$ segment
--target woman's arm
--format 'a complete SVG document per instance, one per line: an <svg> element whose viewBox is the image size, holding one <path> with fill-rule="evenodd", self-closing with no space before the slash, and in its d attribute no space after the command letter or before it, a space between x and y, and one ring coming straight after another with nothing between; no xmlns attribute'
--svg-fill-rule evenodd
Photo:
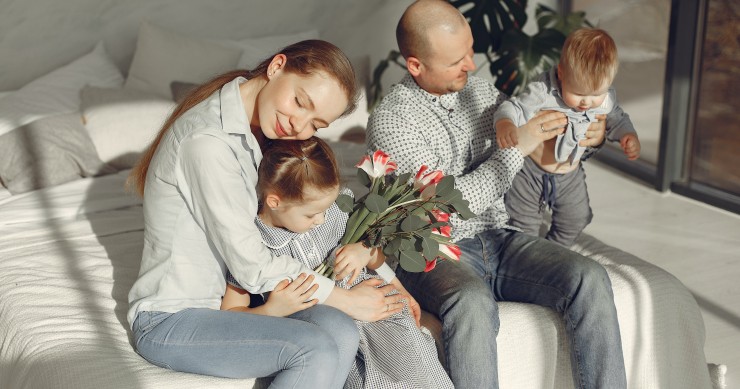
<svg viewBox="0 0 740 389"><path fill-rule="evenodd" d="M400 302L398 295L386 296L396 288L391 284L379 287L384 281L377 279L370 279L360 283L348 290L338 287L334 287L331 293L324 303L325 304L337 308L356 320L372 322L384 319L389 317L393 314L400 312L403 307L403 302Z"/></svg>

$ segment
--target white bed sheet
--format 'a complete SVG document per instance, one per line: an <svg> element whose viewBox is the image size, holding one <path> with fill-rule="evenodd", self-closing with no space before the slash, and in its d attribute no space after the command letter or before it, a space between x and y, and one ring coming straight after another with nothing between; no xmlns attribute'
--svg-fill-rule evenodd
<svg viewBox="0 0 740 389"><path fill-rule="evenodd" d="M169 371L149 364L133 351L126 317L128 292L137 275L143 240L143 219L140 199L122 190L127 171L114 175L79 180L59 186L0 199L0 388L209 388L247 388L264 386L264 381L223 379ZM623 251L608 246L589 236L583 236L576 249L605 265L612 280L619 317L630 389L678 388L695 389L711 387L703 351L704 329L699 309L687 289L670 274ZM501 303L501 328L498 336L500 388L533 389L572 387L568 346L562 323L553 311L527 304ZM352 156L363 152L359 145L338 150L339 157L354 163Z"/></svg>

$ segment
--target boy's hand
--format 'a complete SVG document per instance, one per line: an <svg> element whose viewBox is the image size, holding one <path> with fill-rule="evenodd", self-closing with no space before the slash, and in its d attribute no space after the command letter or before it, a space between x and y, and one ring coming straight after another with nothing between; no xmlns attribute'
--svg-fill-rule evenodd
<svg viewBox="0 0 740 389"><path fill-rule="evenodd" d="M503 123L503 120L500 120L501 124L497 123L496 132L496 141L499 148L506 148L515 147L518 143L518 138L517 129L510 120L510 125Z"/></svg>
<svg viewBox="0 0 740 389"><path fill-rule="evenodd" d="M636 134L631 133L623 136L620 140L620 144L625 154L629 160L636 160L640 155L641 146L638 138Z"/></svg>
<svg viewBox="0 0 740 389"><path fill-rule="evenodd" d="M349 244L342 247L337 250L334 268L335 276L337 280L343 279L349 275L352 275L347 284L351 285L360 274L362 270L372 260L372 249L366 247L360 242L357 243Z"/></svg>
<svg viewBox="0 0 740 389"><path fill-rule="evenodd" d="M606 114L598 114L594 117L596 117L597 121L590 124L587 130L585 139L579 140L579 146L586 147L591 147L595 148L601 146L605 140L606 130Z"/></svg>
<svg viewBox="0 0 740 389"><path fill-rule="evenodd" d="M318 288L318 284L312 285L314 278L313 274L308 276L302 272L294 281L284 280L280 282L270 294L267 301L262 307L265 314L271 316L284 317L313 306L318 303L318 299L309 300Z"/></svg>

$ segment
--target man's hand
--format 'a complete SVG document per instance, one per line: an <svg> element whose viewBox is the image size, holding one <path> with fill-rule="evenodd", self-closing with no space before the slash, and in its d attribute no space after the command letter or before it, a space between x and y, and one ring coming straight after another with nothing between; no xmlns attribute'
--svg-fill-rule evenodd
<svg viewBox="0 0 740 389"><path fill-rule="evenodd" d="M564 132L565 127L568 122L567 118L564 113L552 111L542 111L523 125L515 129L518 135L518 142L517 146L524 156L531 154L542 142L551 139ZM513 126L513 122L501 120L497 124L497 132L501 129L500 125L504 125L504 130L508 125Z"/></svg>

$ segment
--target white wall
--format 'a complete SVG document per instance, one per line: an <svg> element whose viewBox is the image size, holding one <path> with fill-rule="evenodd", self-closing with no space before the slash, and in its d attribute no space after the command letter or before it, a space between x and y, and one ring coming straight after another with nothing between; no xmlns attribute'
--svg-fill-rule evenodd
<svg viewBox="0 0 740 389"><path fill-rule="evenodd" d="M92 49L98 40L102 40L122 71L126 72L131 62L141 21L147 20L166 28L192 37L235 39L292 33L313 29L319 30L322 38L334 42L352 57L362 54L370 55L373 64L395 45L394 29L398 18L410 1L378 0L170 0L0 0L0 91L17 89L35 78L71 61Z"/></svg>

